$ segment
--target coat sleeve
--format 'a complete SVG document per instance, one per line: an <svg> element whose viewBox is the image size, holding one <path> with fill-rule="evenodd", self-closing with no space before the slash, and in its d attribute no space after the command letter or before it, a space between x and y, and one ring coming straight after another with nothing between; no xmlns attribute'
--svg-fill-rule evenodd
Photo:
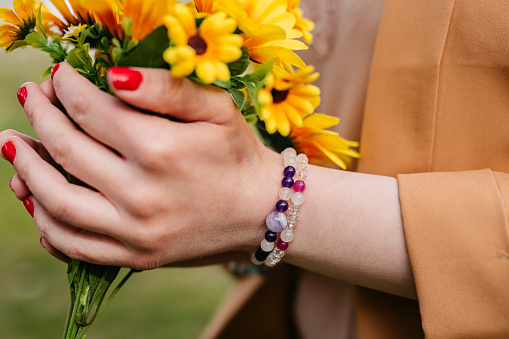
<svg viewBox="0 0 509 339"><path fill-rule="evenodd" d="M411 174L398 175L398 180L403 223L407 247L416 284L423 328L427 338L507 338L509 332L509 174L484 170L475 171Z"/></svg>

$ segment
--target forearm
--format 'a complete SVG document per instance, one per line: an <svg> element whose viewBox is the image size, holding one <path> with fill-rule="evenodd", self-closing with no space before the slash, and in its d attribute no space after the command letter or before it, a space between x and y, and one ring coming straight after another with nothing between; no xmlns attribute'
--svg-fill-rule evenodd
<svg viewBox="0 0 509 339"><path fill-rule="evenodd" d="M403 232L399 201L397 182L395 178L340 171L313 166L310 166L305 195L306 200L300 213L300 219L295 237L286 253L285 261L305 269L359 285L410 298L416 298L415 287L410 266Z"/></svg>

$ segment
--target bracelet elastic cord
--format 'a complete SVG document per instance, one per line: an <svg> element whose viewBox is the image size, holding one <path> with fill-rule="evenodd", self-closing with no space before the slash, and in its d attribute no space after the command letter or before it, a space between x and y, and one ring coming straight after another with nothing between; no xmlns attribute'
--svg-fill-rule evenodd
<svg viewBox="0 0 509 339"><path fill-rule="evenodd" d="M300 206L304 201L305 179L307 178L308 158L303 154L297 154L294 148L287 148L281 153L284 160L284 177L282 180L282 187L279 192L279 199L275 206L275 210L268 215L266 219L266 223L268 230L257 251L252 255L251 260L254 265L260 265L264 262L266 266L272 267L280 261L284 255L284 251L288 248L288 244L293 240L294 235L299 219ZM298 179L294 181L296 174ZM280 234L278 241L278 233Z"/></svg>

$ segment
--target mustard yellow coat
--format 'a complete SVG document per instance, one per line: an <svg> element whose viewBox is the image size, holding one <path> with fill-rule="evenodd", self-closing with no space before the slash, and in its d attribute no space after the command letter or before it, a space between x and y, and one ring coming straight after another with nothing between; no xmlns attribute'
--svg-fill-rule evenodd
<svg viewBox="0 0 509 339"><path fill-rule="evenodd" d="M359 172L397 177L405 236L418 294L418 302L358 287L356 302L359 338L509 338L509 53L509 0L387 0L379 32L371 73L361 138L361 159L358 165ZM299 338L292 325L292 287L299 270L284 266L267 284L260 276L242 279L232 298L207 335L220 338L268 338Z"/></svg>

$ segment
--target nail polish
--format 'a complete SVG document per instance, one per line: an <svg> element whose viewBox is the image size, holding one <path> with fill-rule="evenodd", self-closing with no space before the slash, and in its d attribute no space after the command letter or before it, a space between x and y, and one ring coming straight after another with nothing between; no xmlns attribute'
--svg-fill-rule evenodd
<svg viewBox="0 0 509 339"><path fill-rule="evenodd" d="M108 77L113 87L118 90L134 91L134 90L138 89L143 79L142 74L138 71L125 67L111 67L108 72Z"/></svg>
<svg viewBox="0 0 509 339"><path fill-rule="evenodd" d="M14 144L10 141L9 141L5 143L2 148L2 153L7 160L12 164L15 158L16 154L16 150Z"/></svg>
<svg viewBox="0 0 509 339"><path fill-rule="evenodd" d="M24 107L27 97L27 90L25 86L23 86L19 88L17 92L17 96L18 100L22 106L23 107Z"/></svg>
<svg viewBox="0 0 509 339"><path fill-rule="evenodd" d="M9 182L9 186L12 192L13 191L14 193L14 190L12 186L12 182L14 178L15 177L12 177Z"/></svg>
<svg viewBox="0 0 509 339"><path fill-rule="evenodd" d="M30 198L26 198L23 202L24 205L27 210L32 217L33 219L34 215L34 205L31 199Z"/></svg>
<svg viewBox="0 0 509 339"><path fill-rule="evenodd" d="M60 64L55 64L57 65L54 65L51 71L51 79L53 80L55 74L58 70L60 66Z"/></svg>

